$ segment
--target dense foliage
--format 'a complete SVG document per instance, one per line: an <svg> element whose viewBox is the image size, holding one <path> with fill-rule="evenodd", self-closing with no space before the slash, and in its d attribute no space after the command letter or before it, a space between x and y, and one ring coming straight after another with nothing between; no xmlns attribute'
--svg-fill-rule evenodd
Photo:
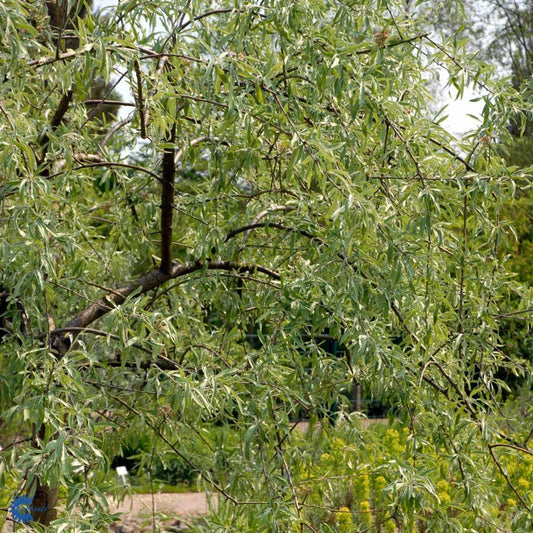
<svg viewBox="0 0 533 533"><path fill-rule="evenodd" d="M517 482L506 465L530 457L530 411L502 410L502 373L528 375L528 365L501 348L498 321L511 292L521 314L530 304L506 269L501 248L509 232L500 212L521 171L507 167L494 148L494 138L525 103L512 87L490 81L490 70L465 51L463 42L428 34L424 10L405 12L402 1L217 3L120 1L116 9L96 15L81 13L78 2L70 2L59 23L50 23L50 9L62 2L37 3L11 0L0 5L0 167L2 171L2 277L1 281L2 371L0 378L2 425L18 432L14 444L4 449L0 475L17 483L18 491L34 495L35 521L56 531L103 531L111 518L98 481L127 441L151 434L144 465L176 455L197 474L199 486L218 493L219 511L206 518L206 531L335 531L341 524L312 513L318 497L305 498L306 468L315 452L294 432L294 418L321 419L336 405L353 441L360 432L358 419L346 417L347 391L354 382L389 400L408 429L401 441L403 460L382 465L355 454L345 475L366 475L376 496L370 500L363 483L354 493L355 508L369 513L367 527L381 528L373 513L383 503L386 523L398 528L433 526L446 492L457 509L471 508L468 521L451 521L457 532L487 520L504 529L512 518L517 530L531 531L529 487ZM480 129L459 145L428 111L427 80L436 67L448 69L451 83L459 89L474 81L489 88ZM118 80L130 87L118 121L112 121L117 99L111 93ZM503 478L509 490L496 493L487 479L489 467ZM97 103L93 98L95 82L109 88ZM508 503L511 490L514 514L492 512ZM325 349L324 341L334 341L344 348L336 354ZM355 442L343 442L338 453L347 454ZM319 458L323 477L336 477Z"/></svg>

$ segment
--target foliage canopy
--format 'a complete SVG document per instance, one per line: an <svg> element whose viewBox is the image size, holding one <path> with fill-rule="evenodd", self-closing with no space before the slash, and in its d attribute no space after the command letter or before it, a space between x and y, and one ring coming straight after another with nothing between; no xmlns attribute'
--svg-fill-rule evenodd
<svg viewBox="0 0 533 533"><path fill-rule="evenodd" d="M527 364L501 350L498 322L509 293L520 293L499 252L509 230L499 213L520 171L506 166L492 147L510 117L525 105L513 88L490 81L490 70L465 51L465 43L428 34L422 8L406 14L400 1L225 2L121 1L114 10L78 17L76 1L61 25L49 24L49 4L10 0L0 5L0 77L0 167L2 171L2 368L0 392L3 425L19 428L18 444L4 450L1 476L10 477L50 511L34 513L36 521L57 531L101 531L110 520L101 480L123 439L149 432L155 446L144 460L149 470L154 456L177 455L198 473L199 485L219 494L219 511L206 519L204 531L335 531L336 523L313 524L299 472L312 456L290 421L323 416L335 402L340 405L338 424L357 430L359 417L349 414L345 392L354 381L389 399L410 431L386 481L388 523L399 529L433 520L439 506L439 489L426 472L443 467L442 479L456 488L456 506L471 506L477 531L491 531L498 522L531 531L531 492L506 474L506 464L530 456L530 414L500 408L506 385L497 376L500 370L528 376ZM458 144L428 111L427 78L436 67L445 68L458 92L474 81L490 88L479 130ZM131 88L119 120L93 109L105 109L116 80ZM487 481L499 471L516 498L510 511ZM323 339L334 339L344 348L339 355L324 350ZM95 79L109 88L97 103L92 96ZM58 490L67 492L56 514ZM528 309L526 294L518 309Z"/></svg>

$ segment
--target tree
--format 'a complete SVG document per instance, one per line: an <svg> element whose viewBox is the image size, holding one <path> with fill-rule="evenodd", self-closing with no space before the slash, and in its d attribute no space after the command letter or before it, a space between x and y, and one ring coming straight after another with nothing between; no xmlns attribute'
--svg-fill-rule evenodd
<svg viewBox="0 0 533 533"><path fill-rule="evenodd" d="M219 494L219 511L206 520L206 530L316 531L297 474L310 455L290 420L303 415L313 419L334 403L341 403L340 424L359 426L342 405L342 391L354 380L390 397L409 430L408 446L398 463L389 462L384 488L389 497L390 518L397 526L438 513L439 495L425 472L443 467L463 496L463 505L473 507L478 530L490 530L504 506L490 481L498 471L516 496L512 515L516 528L530 529L528 492L506 473L506 464L531 456L529 418L500 410L504 384L495 375L501 367L525 375L529 367L501 349L498 328L501 301L521 288L510 279L498 251L508 231L498 215L519 171L505 168L487 132L500 132L522 99L516 91L490 80L487 67L464 53L461 43L433 39L400 1L229 3L181 2L120 3L112 13L79 17L69 30L74 46L57 46L47 15L21 0L2 6L0 165L2 169L2 299L3 355L0 394L3 424L18 428L20 438L3 452L2 475L16 479L20 491L33 496L33 521L59 530L100 531L111 520L100 480L122 440L140 432L151 435L153 448L144 458L146 468L170 452L197 472L201 486ZM454 149L451 138L427 112L426 76L436 64L450 69L457 84L475 78L492 87L478 136ZM85 103L95 79L121 79L130 87L129 115L104 131L91 125ZM319 339L334 339L345 348L342 358L327 352ZM58 504L59 490L66 491L66 500ZM260 342L247 343L251 330Z"/></svg>

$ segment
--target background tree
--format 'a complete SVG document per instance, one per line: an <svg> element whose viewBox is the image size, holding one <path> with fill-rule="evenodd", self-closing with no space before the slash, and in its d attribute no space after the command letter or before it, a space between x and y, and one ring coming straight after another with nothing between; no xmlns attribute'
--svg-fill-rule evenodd
<svg viewBox="0 0 533 533"><path fill-rule="evenodd" d="M465 2L465 9L461 12L446 8L437 10L438 27L443 29L445 33L458 35L470 39L470 48L477 51L483 58L494 66L496 74L517 90L521 90L526 100L531 101L531 76L533 72L533 3L529 0L522 0L514 2L503 2L499 0L485 0L481 2ZM516 274L519 281L531 286L533 279L533 273L530 266L531 260L533 222L533 198L531 194L531 170L526 170L523 179L518 181L515 195L507 201L501 216L513 223L514 233L501 250L508 257L507 268ZM511 116L506 130L500 133L497 140L500 153L510 165L525 169L530 169L533 164L532 154L533 142L530 113L516 111ZM523 320L523 316L511 314L501 321L501 333L507 350L527 359L531 358L531 336L528 322ZM516 388L523 386L529 390L530 384L508 375L506 379ZM507 308L511 313L517 302L511 297Z"/></svg>
<svg viewBox="0 0 533 533"><path fill-rule="evenodd" d="M2 8L0 165L2 169L2 283L9 335L3 337L2 422L20 429L21 437L3 452L2 475L16 479L20 490L34 496L33 519L43 527L98 532L111 520L101 480L122 443L136 432L148 432L154 444L143 465L172 452L197 473L200 486L219 494L219 508L197 530L331 531L333 524L313 521L301 467L314 461L309 442L296 434L291 419L304 415L312 420L332 403L340 403L340 424L358 439L359 423L347 414L341 393L354 378L393 399L409 436L394 447L394 459L369 466L352 454L354 478L382 473L388 523L399 530L439 519L439 488L425 473L441 469L460 494L452 513L473 509L470 527L481 531L512 521L517 530L531 530L529 492L506 473L506 464L530 457L531 419L518 412L502 412L500 369L526 374L527 365L501 349L497 323L502 300L520 288L510 280L498 252L506 232L499 213L519 171L506 168L485 133L502 131L515 107L525 105L516 91L487 78L487 67L467 56L457 42L431 40L415 16L404 13L404 2L275 2L259 5L194 2L121 3L105 17L79 16L64 37L76 46L61 46L41 33L57 35L57 24L38 26L27 2L14 1ZM472 76L493 87L478 135L455 152L449 134L428 118L425 73L436 65L448 66L458 83ZM90 125L86 97L96 78L108 83L116 75L131 88L130 116L104 131ZM329 353L318 340L325 334L345 347L342 357ZM513 507L493 488L497 472L515 497ZM369 514L369 487L358 487L360 513ZM128 159L140 142L145 157L134 164ZM253 346L246 340L251 328L259 338Z"/></svg>

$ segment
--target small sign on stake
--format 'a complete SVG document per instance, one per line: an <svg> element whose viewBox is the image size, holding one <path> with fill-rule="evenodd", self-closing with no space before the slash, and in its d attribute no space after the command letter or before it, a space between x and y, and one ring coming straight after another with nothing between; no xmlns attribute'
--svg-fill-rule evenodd
<svg viewBox="0 0 533 533"><path fill-rule="evenodd" d="M123 466L119 466L115 468L118 475L122 480L124 485L127 485L127 478L128 472L127 467Z"/></svg>

